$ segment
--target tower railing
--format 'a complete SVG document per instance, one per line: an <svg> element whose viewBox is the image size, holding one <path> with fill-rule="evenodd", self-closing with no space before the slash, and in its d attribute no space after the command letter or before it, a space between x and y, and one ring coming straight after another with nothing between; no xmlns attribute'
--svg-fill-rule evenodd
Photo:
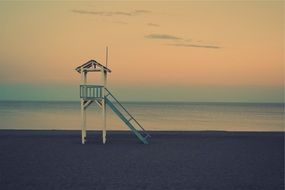
<svg viewBox="0 0 285 190"><path fill-rule="evenodd" d="M86 100L91 99L103 99L103 93L104 87L101 85L80 85L80 98L82 98Z"/></svg>

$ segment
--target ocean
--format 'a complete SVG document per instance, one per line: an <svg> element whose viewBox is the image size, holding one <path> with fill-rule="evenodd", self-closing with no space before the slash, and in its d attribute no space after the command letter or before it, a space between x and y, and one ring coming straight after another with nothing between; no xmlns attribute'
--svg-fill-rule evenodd
<svg viewBox="0 0 285 190"><path fill-rule="evenodd" d="M284 131L284 104L280 103L185 103L181 102L177 103L173 102L123 102L123 104L128 110L146 130L165 131ZM0 101L0 129L13 129L52 130L80 130L80 102L65 102L61 101L55 102L25 101ZM94 104L88 107L87 116L87 130L101 130L102 126L101 111L97 105ZM128 130L125 124L108 108L107 111L107 129L112 130Z"/></svg>

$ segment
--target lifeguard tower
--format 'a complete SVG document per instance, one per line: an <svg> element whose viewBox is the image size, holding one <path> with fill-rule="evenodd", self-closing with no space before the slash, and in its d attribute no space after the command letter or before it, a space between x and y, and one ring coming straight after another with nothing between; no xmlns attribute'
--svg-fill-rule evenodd
<svg viewBox="0 0 285 190"><path fill-rule="evenodd" d="M82 127L81 136L82 144L86 144L86 110L91 103L96 103L102 110L102 119L103 123L102 130L102 136L103 144L107 143L106 142L106 134L107 130L106 123L107 118L106 105L108 105L111 109L130 129L143 144L148 144L147 138L151 137L150 136L141 125L126 109L115 97L106 87L107 83L107 73L111 73L111 70L94 60L91 60L78 67L74 70L81 74L80 96L81 104L81 129ZM96 73L96 72L101 73L101 84L91 85L87 83L87 75L90 71Z"/></svg>

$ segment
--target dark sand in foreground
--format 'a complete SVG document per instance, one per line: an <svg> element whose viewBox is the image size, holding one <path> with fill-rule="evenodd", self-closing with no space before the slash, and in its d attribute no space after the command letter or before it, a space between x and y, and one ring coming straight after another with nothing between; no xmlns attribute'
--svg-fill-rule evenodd
<svg viewBox="0 0 285 190"><path fill-rule="evenodd" d="M14 131L0 130L0 190L23 190L27 189L40 190L64 189L73 190L90 189L94 190L113 189L131 190L140 189L166 189L177 190L181 189L210 190L229 190L233 189L248 190L284 190L284 133L280 132L267 133L247 132L242 133L226 132L153 132L149 145L143 145L132 134L125 132L108 132L108 141L106 145L101 144L99 132L88 132L88 142L85 146L80 144L80 131Z"/></svg>

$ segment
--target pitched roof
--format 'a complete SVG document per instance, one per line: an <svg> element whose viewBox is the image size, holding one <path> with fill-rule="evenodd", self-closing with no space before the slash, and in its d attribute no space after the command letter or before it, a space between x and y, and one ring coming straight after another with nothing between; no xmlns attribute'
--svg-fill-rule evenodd
<svg viewBox="0 0 285 190"><path fill-rule="evenodd" d="M107 72L111 72L111 70L110 69L106 67L94 60L91 60L77 67L76 68L75 70L79 73L81 73L81 68L83 68L83 70L88 70L89 68L93 69L91 68L95 69L99 68L98 72L99 71L102 69Z"/></svg>

